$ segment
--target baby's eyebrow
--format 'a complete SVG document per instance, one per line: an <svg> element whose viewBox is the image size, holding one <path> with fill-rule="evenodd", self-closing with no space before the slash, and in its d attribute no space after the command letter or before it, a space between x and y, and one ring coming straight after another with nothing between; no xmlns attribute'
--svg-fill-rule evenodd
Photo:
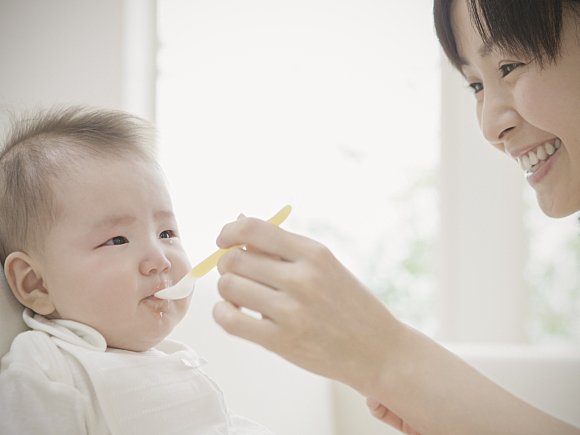
<svg viewBox="0 0 580 435"><path fill-rule="evenodd" d="M136 221L137 217L133 215L111 215L113 216L108 216L97 222L94 226L95 229L99 229L130 225ZM154 213L154 217L156 220L171 219L176 219L174 212L170 210L160 210Z"/></svg>
<svg viewBox="0 0 580 435"><path fill-rule="evenodd" d="M176 219L176 217L173 211L169 210L159 210L161 211L157 211L154 215L155 218L159 220L164 219Z"/></svg>
<svg viewBox="0 0 580 435"><path fill-rule="evenodd" d="M109 216L99 221L95 224L95 228L98 229L113 227L119 226L128 225L136 221L138 219L132 215L112 215L114 216Z"/></svg>

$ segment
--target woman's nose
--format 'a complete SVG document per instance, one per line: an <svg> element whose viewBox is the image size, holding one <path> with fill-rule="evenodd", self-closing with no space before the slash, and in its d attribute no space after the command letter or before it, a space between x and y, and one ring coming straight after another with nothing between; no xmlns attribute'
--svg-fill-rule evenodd
<svg viewBox="0 0 580 435"><path fill-rule="evenodd" d="M514 106L511 94L500 86L485 87L485 95L478 115L481 129L486 140L496 146L503 148L503 143L506 139L517 127L521 119L517 111Z"/></svg>
<svg viewBox="0 0 580 435"><path fill-rule="evenodd" d="M169 270L171 267L171 263L168 259L164 251L161 247L156 246L152 246L145 251L142 259L140 263L140 274L147 276L163 272Z"/></svg>

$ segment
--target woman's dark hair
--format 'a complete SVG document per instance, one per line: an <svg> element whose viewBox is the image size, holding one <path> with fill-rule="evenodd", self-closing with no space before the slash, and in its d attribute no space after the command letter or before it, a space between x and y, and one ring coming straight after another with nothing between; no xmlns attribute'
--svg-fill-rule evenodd
<svg viewBox="0 0 580 435"><path fill-rule="evenodd" d="M433 12L436 32L440 42L448 58L457 69L462 68L451 26L451 7L454 1L466 1L472 23L479 32L484 42L503 51L534 60L542 67L546 62L551 63L556 61L560 53L562 21L562 12L567 8L580 17L580 0L434 0Z"/></svg>

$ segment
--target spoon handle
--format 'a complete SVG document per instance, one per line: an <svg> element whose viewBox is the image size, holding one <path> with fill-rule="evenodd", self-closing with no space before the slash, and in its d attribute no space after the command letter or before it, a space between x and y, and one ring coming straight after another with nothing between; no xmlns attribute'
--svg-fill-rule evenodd
<svg viewBox="0 0 580 435"><path fill-rule="evenodd" d="M239 246L235 246L225 249L220 249L212 254L193 268L189 273L190 277L199 278L205 275L217 265L219 258L232 249L243 247L240 244ZM267 221L278 226L287 218L291 211L292 207L288 205L283 208L275 215Z"/></svg>

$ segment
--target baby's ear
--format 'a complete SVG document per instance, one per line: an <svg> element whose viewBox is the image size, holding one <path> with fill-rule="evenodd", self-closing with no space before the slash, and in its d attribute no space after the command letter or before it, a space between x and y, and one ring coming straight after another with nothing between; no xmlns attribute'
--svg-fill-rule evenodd
<svg viewBox="0 0 580 435"><path fill-rule="evenodd" d="M47 289L43 286L42 277L34 265L34 262L30 256L23 252L14 252L8 255L4 265L6 278L16 298L25 306L42 315L48 315L55 311L55 307L50 300Z"/></svg>

